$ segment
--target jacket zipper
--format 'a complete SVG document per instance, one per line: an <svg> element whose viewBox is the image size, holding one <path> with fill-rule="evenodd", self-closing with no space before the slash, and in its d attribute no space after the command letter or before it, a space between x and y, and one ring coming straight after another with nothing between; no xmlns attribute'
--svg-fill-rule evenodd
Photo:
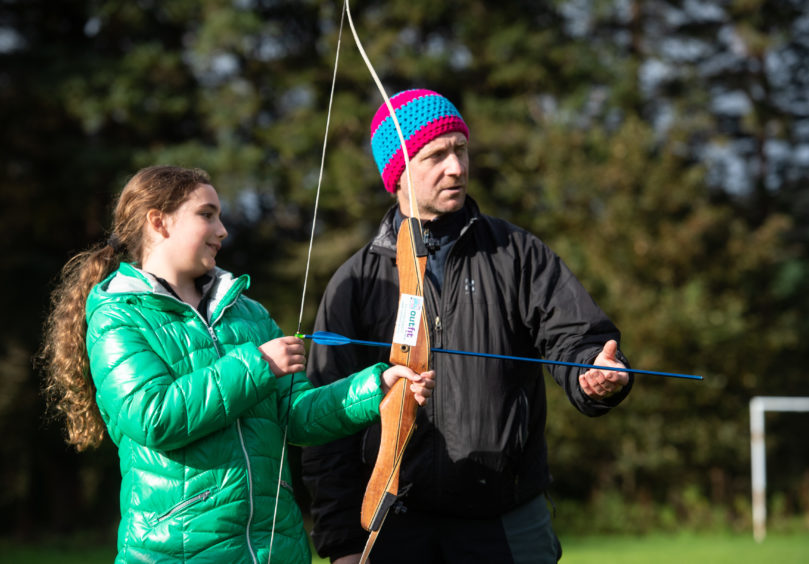
<svg viewBox="0 0 809 564"><path fill-rule="evenodd" d="M206 323L206 328L213 343L215 350L217 354L218 358L221 358L221 353L219 347L219 342L214 330L212 326L211 326Z"/></svg>
<svg viewBox="0 0 809 564"><path fill-rule="evenodd" d="M241 423L241 419L237 419L237 429L242 450L245 458L246 464L248 487L249 513L245 531L247 544L253 563L257 564L257 557L253 548L250 536L250 529L252 522L254 512L253 489L253 483L250 459L246 447L242 431Z"/></svg>
<svg viewBox="0 0 809 564"><path fill-rule="evenodd" d="M434 346L441 348L444 346L443 341L443 328L440 316L445 309L444 305L446 292L442 290L438 298L436 305L437 311L434 323L435 341ZM478 219L472 218L461 230L449 251L445 260L444 273L444 283L446 282L448 269L447 267L453 255L455 249L459 242L467 232L472 224Z"/></svg>
<svg viewBox="0 0 809 564"><path fill-rule="evenodd" d="M449 266L454 254L455 249L467 233L473 223L478 220L473 217L461 230L457 238L453 243L445 259L443 289L438 298L436 305L437 312L435 316L433 329L435 338L433 346L437 348L442 348L445 346L443 340L443 327L441 316L445 310L445 302L447 293L446 282L449 271ZM435 469L436 475L442 475L444 471L440 449L438 441L434 441L434 453ZM443 410L440 402L434 399L432 402L434 423L438 427L443 416ZM431 363L430 368L434 369L435 365Z"/></svg>
<svg viewBox="0 0 809 564"><path fill-rule="evenodd" d="M198 502L207 500L212 494L211 490L207 490L176 505L167 512L158 517L156 522L159 523L168 519L175 515L177 513Z"/></svg>
<svg viewBox="0 0 809 564"><path fill-rule="evenodd" d="M253 480L249 454L244 439L241 423L241 417L236 420L238 437L246 465L248 493L249 511L248 518L245 529L245 536L249 553L254 564L258 564L257 556L253 547L250 535L250 531L254 514L253 485ZM215 333L213 326L222 316L227 309L232 306L233 302L224 307L220 315L209 324L206 322L205 324L213 343L218 356L221 358L221 353L219 347L219 340Z"/></svg>
<svg viewBox="0 0 809 564"><path fill-rule="evenodd" d="M253 489L253 481L250 460L245 443L241 425L241 418L236 420L237 430L241 448L246 462L249 509L248 519L245 529L245 536L249 552L253 563L258 564L257 556L253 547L250 535L250 526L251 528L254 512ZM228 305L224 306L218 317L209 323L205 319L195 308L191 308L202 321L206 328L213 343L217 356L221 359L221 352L219 346L219 341L213 326L235 302L233 299ZM173 296L168 296L170 297L176 300ZM186 306L190 307L187 303Z"/></svg>

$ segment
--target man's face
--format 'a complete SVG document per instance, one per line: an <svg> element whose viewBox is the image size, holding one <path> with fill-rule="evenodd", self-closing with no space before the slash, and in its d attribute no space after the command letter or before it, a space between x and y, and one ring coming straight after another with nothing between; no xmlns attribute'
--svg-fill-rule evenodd
<svg viewBox="0 0 809 564"><path fill-rule="evenodd" d="M460 210L463 206L467 190L469 159L467 139L462 133L454 132L439 136L423 147L411 159L409 164L413 185L412 190L421 220L434 219L442 215ZM412 216L406 171L400 179L397 196L401 211L405 216Z"/></svg>

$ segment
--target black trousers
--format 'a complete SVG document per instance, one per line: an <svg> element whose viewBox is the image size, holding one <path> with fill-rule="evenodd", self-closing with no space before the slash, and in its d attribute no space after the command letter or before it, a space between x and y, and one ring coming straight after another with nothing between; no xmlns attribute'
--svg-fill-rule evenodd
<svg viewBox="0 0 809 564"><path fill-rule="evenodd" d="M473 519L433 515L410 510L399 513L390 512L385 521L376 543L370 555L371 564L555 564L561 557L561 546L552 528L550 512L545 498L540 496L504 516L488 519Z"/></svg>

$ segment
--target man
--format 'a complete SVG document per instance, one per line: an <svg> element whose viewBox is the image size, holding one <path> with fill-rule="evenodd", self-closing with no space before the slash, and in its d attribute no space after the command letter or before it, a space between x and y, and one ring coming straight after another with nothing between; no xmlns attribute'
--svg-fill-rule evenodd
<svg viewBox="0 0 809 564"><path fill-rule="evenodd" d="M371 555L371 562L465 563L557 562L562 550L552 529L545 493L550 484L545 441L546 400L542 370L532 363L435 353L430 359L437 376L433 396L419 413L416 430L406 450L400 476L399 500L387 516ZM469 166L467 127L456 107L443 96L428 90L409 90L390 99L405 136L409 155L414 209L418 210L429 252L424 294L432 346L436 347L620 367L628 364L617 348L619 333L558 257L535 236L507 222L482 214L467 193ZM398 306L398 276L395 263L397 231L404 218L411 215L411 199L401 147L386 104L376 112L371 129L371 147L385 187L398 201L384 217L376 237L339 268L329 284L318 311L316 328L364 340L390 340ZM324 446L303 450L304 480L313 495L314 537L318 552L341 564L357 562L367 537L359 522L362 496L380 444L378 425L363 434ZM628 394L633 379L624 372L554 366L548 370L580 412L593 417L606 413ZM318 386L387 356L389 351L356 346L312 348L308 376Z"/></svg>

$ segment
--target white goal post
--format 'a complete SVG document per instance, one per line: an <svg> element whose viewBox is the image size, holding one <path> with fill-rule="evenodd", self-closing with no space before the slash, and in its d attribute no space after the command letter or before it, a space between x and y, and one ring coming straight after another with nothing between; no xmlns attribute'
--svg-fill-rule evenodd
<svg viewBox="0 0 809 564"><path fill-rule="evenodd" d="M754 539L758 542L762 542L766 535L766 460L765 437L765 411L771 411L790 412L809 411L809 397L772 397L758 396L752 398L750 403L751 465L752 491L753 530Z"/></svg>

